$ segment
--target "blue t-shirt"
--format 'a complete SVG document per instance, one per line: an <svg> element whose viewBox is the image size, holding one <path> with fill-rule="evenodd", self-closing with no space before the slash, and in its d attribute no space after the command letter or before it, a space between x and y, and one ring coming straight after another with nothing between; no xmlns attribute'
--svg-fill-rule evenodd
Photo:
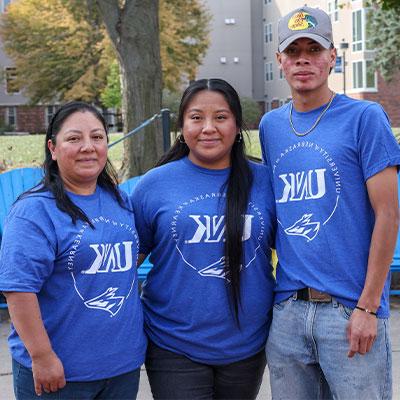
<svg viewBox="0 0 400 400"><path fill-rule="evenodd" d="M377 103L355 100L343 95L336 95L330 108L317 125L308 135L301 137L295 135L289 123L289 104L266 114L260 124L260 137L263 155L272 177L276 203L278 226L276 245L279 259L275 303L289 297L295 290L305 287L310 287L329 293L346 306L354 307L363 289L366 276L370 243L374 224L374 213L367 194L366 181L375 174L386 168L400 164L400 149L393 136L387 116ZM304 132L312 126L324 107L307 112L293 112L293 124L298 132ZM390 280L388 276L378 312L379 317L387 317L389 313L388 293Z"/></svg>
<svg viewBox="0 0 400 400"><path fill-rule="evenodd" d="M94 194L85 196L68 193L72 201L86 213L95 229L79 219L74 226L69 215L59 210L51 193L47 192L31 194L15 203L6 221L0 256L0 291L31 292L37 295L44 325L54 350L63 363L66 381L89 381L112 377L134 370L143 363L146 347L146 339L144 334L142 308L138 292L136 265L138 250L138 238L134 223L134 217L129 199L121 192L127 209L121 207L113 195L98 186ZM25 346L12 326L9 345L13 358L26 367L31 367L31 360Z"/></svg>
<svg viewBox="0 0 400 400"><path fill-rule="evenodd" d="M236 324L229 294L229 281L224 272L224 232L225 192L222 187L228 178L229 169L211 170L199 167L186 157L151 170L140 180L132 196L140 241L140 253L151 254L150 260L154 265L143 286L142 299L144 305L145 329L150 339L159 346L199 362L217 365L236 361L252 356L262 349L266 341L270 318L269 312L272 307L274 282L270 262L270 247L272 243L275 217L273 196L266 167L260 164L250 163L254 181L245 218L243 236L245 259L241 274L241 300L239 313L240 327Z"/></svg>

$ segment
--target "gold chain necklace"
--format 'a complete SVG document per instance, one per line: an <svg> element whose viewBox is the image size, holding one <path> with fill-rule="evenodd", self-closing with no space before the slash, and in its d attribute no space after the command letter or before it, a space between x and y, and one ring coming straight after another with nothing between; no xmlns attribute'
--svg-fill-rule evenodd
<svg viewBox="0 0 400 400"><path fill-rule="evenodd" d="M304 132L298 132L295 128L293 124L292 118L293 104L293 99L290 105L289 116L289 122L292 129L295 134L300 137L305 136L315 129L316 125L317 126L321 119L328 110L330 107L335 96L335 92L332 92L330 99L328 103L316 120L314 124L313 124L311 128Z"/></svg>

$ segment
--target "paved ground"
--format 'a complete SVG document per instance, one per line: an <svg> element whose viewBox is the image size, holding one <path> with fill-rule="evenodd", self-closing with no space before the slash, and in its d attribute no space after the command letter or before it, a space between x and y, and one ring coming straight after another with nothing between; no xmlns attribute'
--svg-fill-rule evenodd
<svg viewBox="0 0 400 400"><path fill-rule="evenodd" d="M4 313L0 314L0 400L10 400L14 399L12 385L11 361L7 347L7 337L9 329L9 321ZM393 357L393 380L394 386L393 399L400 399L400 298L392 302L391 323L391 330ZM138 400L152 400L150 388L147 379L145 370L142 368ZM266 371L260 393L257 400L267 400L271 398L270 394L268 372Z"/></svg>

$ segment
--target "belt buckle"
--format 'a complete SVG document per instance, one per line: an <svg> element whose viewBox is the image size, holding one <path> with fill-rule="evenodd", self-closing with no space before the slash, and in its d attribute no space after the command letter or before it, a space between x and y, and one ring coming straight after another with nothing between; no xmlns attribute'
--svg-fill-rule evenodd
<svg viewBox="0 0 400 400"><path fill-rule="evenodd" d="M318 291L312 288L307 288L309 301L313 302L328 303L332 301L332 297L326 293Z"/></svg>

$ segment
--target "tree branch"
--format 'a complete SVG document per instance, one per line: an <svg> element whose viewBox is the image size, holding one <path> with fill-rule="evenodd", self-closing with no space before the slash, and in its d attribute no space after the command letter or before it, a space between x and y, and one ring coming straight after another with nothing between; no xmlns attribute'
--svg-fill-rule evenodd
<svg viewBox="0 0 400 400"><path fill-rule="evenodd" d="M93 6L93 4L97 5L100 14L105 24L107 31L114 46L117 47L119 43L120 34L121 16L122 11L119 5L119 0L87 0L88 6Z"/></svg>

